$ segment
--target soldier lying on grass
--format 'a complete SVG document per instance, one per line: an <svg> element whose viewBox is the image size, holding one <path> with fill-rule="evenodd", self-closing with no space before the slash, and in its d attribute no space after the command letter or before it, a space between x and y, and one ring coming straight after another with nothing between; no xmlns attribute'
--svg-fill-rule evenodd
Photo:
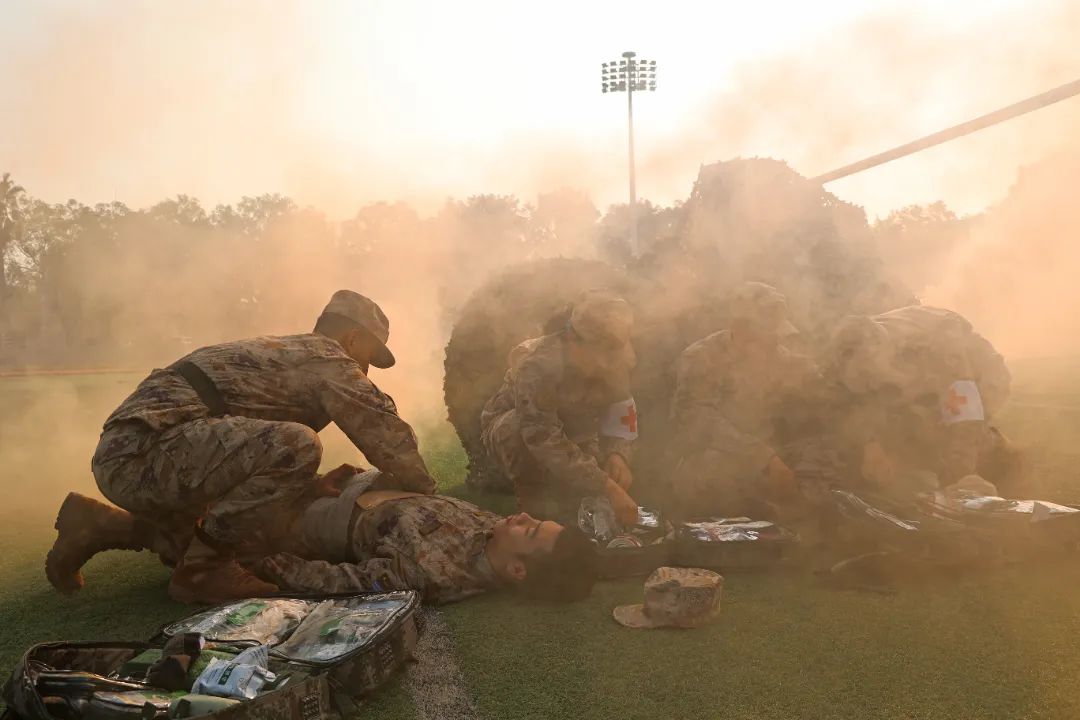
<svg viewBox="0 0 1080 720"><path fill-rule="evenodd" d="M408 589L420 591L426 603L449 603L490 590L518 588L534 597L556 600L576 600L588 595L597 577L596 560L591 541L577 528L534 519L525 512L503 518L457 498L402 490L390 477L375 470L360 473L346 465L323 476L323 492L341 492L335 497L310 498L301 505L278 550L285 550L267 557L248 551L242 564L284 591L324 593ZM65 504L77 503L100 539L95 548L110 543L117 549L129 549L135 543L112 540L136 532L134 519L126 512L72 492Z"/></svg>

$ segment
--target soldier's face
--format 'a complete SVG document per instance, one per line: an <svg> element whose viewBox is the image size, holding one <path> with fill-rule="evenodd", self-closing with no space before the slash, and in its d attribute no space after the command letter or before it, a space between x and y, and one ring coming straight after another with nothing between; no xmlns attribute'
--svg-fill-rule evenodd
<svg viewBox="0 0 1080 720"><path fill-rule="evenodd" d="M493 527L491 539L488 544L488 559L496 560L496 572L508 579L521 581L524 577L524 567L523 558L552 552L559 534L564 530L563 526L553 521L540 521L523 512L504 518Z"/></svg>
<svg viewBox="0 0 1080 720"><path fill-rule="evenodd" d="M342 344L347 354L359 364L365 374L369 374L370 363L376 352L378 347L376 342L367 333L360 331L351 331L344 339Z"/></svg>
<svg viewBox="0 0 1080 720"><path fill-rule="evenodd" d="M507 517L498 522L493 529L493 538L515 554L523 556L551 552L557 538L564 528L554 521L539 521L527 513L519 513Z"/></svg>

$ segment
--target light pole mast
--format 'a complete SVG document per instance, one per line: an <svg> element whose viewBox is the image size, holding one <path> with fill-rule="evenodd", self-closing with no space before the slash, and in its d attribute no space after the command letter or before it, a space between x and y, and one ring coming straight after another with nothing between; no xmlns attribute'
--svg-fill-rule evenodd
<svg viewBox="0 0 1080 720"><path fill-rule="evenodd" d="M637 60L635 52L628 51L623 53L623 60L602 64L602 93L626 91L628 100L628 146L630 226L629 241L631 255L636 258L640 253L638 234L636 191L636 176L634 150L633 111L633 91L656 91L656 61Z"/></svg>

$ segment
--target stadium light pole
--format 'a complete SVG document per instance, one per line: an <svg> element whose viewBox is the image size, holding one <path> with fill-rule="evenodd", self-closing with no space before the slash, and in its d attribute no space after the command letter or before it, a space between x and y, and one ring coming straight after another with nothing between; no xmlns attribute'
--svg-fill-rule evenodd
<svg viewBox="0 0 1080 720"><path fill-rule="evenodd" d="M626 92L628 101L628 146L630 213L630 249L633 257L637 257L640 251L638 238L633 119L633 92L656 91L656 61L637 59L635 52L627 51L622 54L623 60L602 63L602 93Z"/></svg>

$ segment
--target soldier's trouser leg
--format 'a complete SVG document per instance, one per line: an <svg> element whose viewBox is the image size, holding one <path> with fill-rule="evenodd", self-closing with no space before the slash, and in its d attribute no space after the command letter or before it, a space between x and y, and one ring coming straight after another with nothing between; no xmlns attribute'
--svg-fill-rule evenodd
<svg viewBox="0 0 1080 720"><path fill-rule="evenodd" d="M168 519L177 515L203 516L202 531L212 540L227 546L252 543L270 545L286 529L296 502L315 479L323 452L316 432L298 423L264 421L246 418L230 417L200 419L145 437L135 454L110 458L109 447L123 447L123 443L110 442L109 431L104 434L93 464L99 488L110 500L134 514Z"/></svg>

